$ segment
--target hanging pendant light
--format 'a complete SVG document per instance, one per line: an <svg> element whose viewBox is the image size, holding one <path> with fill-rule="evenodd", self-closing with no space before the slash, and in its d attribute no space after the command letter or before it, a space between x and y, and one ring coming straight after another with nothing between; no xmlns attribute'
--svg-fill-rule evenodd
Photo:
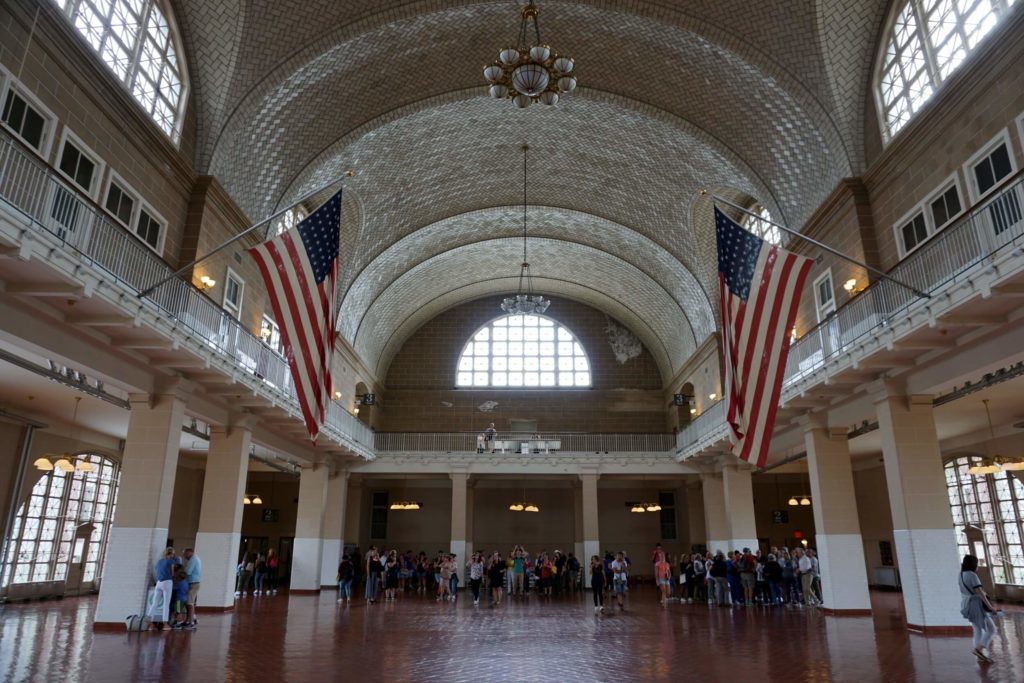
<svg viewBox="0 0 1024 683"><path fill-rule="evenodd" d="M522 145L523 155L523 254L517 290L515 296L504 298L500 308L506 313L513 315L543 314L551 304L550 300L538 294L534 294L529 262L527 256L527 156L529 145Z"/></svg>
<svg viewBox="0 0 1024 683"><path fill-rule="evenodd" d="M968 473L976 475L996 474L1003 471L1019 471L1024 470L1024 458L1015 458L997 454L992 456L980 457L980 463L969 466ZM982 399L985 408L990 436L990 444L995 442L994 430L991 418L988 399Z"/></svg>

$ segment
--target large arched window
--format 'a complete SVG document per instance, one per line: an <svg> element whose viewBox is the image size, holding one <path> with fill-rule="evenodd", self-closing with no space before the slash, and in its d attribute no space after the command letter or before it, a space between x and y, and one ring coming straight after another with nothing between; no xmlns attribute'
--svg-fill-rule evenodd
<svg viewBox="0 0 1024 683"><path fill-rule="evenodd" d="M20 504L14 520L1 585L48 581L67 581L69 590L77 590L85 584L94 584L100 576L105 545L116 501L119 472L116 462L99 455L78 456L77 460L90 462L94 469L90 472L75 471L65 472L58 468L48 471L37 481L28 497Z"/></svg>
<svg viewBox="0 0 1024 683"><path fill-rule="evenodd" d="M880 57L875 80L875 89L885 141L890 140L921 108L1008 12L1016 0L910 0L897 8L890 27L882 44L885 51Z"/></svg>
<svg viewBox="0 0 1024 683"><path fill-rule="evenodd" d="M54 0L80 34L153 120L176 144L179 140L184 112L186 86L178 33L170 19L170 10L159 0Z"/></svg>
<svg viewBox="0 0 1024 683"><path fill-rule="evenodd" d="M749 208L750 214L746 214L743 224L744 228L760 237L771 244L777 246L783 243L783 237L782 232L779 228L772 224L772 218L770 212L763 206L759 204L755 204Z"/></svg>
<svg viewBox="0 0 1024 683"><path fill-rule="evenodd" d="M530 388L535 387L591 387L590 363L583 348L571 331L552 319L537 315L510 315L496 319L479 329L467 343L459 360L456 381L458 387Z"/></svg>
<svg viewBox="0 0 1024 683"><path fill-rule="evenodd" d="M982 563L990 568L993 581L997 583L1024 584L1024 484L1021 477L1024 472L1003 472L980 476L969 474L968 469L975 458L971 456L964 456L945 463L945 475L960 557L968 553L976 555Z"/></svg>

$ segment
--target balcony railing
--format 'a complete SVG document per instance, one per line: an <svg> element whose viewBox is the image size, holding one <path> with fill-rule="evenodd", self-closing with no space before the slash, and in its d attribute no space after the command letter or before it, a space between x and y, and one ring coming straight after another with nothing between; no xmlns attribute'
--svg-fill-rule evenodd
<svg viewBox="0 0 1024 683"><path fill-rule="evenodd" d="M676 443L677 451L689 450L698 447L705 446L727 436L725 420L725 408L726 402L723 397L708 408L678 432Z"/></svg>
<svg viewBox="0 0 1024 683"><path fill-rule="evenodd" d="M521 453L525 443L527 452L576 453L671 452L674 444L673 434L664 433L543 433L539 434L511 432L499 432L496 437L496 445L503 446L506 453ZM478 448L478 432L442 432L436 433L376 432L375 448L379 452L420 452L475 453Z"/></svg>
<svg viewBox="0 0 1024 683"><path fill-rule="evenodd" d="M1004 183L1003 188L978 204L949 227L945 228L889 271L891 276L930 294L968 276L967 271L1012 244L1019 242L1024 232L1024 178L1020 174ZM864 337L876 334L923 300L907 289L887 280L877 280L797 340L791 347L784 379L784 387L813 373L824 365L828 359L847 350Z"/></svg>
<svg viewBox="0 0 1024 683"><path fill-rule="evenodd" d="M5 131L0 131L0 197L31 220L33 226L56 237L66 250L74 252L134 292L144 291L170 274L172 270L157 255L115 221L113 217ZM157 309L213 352L228 358L242 371L260 380L263 389L277 400L287 402L296 410L298 406L288 366L284 358L188 282L175 278L159 286L142 302ZM329 437L332 429L369 449L373 443L373 432L338 404L330 402L324 428Z"/></svg>

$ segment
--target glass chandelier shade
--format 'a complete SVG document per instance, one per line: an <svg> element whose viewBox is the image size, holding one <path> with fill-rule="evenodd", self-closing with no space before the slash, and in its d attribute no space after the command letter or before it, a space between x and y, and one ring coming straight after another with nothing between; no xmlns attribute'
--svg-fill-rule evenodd
<svg viewBox="0 0 1024 683"><path fill-rule="evenodd" d="M484 67L483 74L490 86L488 92L491 97L497 99L511 98L516 108L525 108L536 102L549 106L557 104L561 94L571 92L577 86L574 58L556 54L548 45L542 45L537 18L540 11L532 1L521 11L522 21L516 47L507 47L499 51L497 62ZM532 44L529 30L532 25Z"/></svg>
<svg viewBox="0 0 1024 683"><path fill-rule="evenodd" d="M968 472L973 475L981 475L996 474L1003 471L1024 471L1024 458L1004 456L998 454L991 456L981 456L980 461L968 467ZM990 443L995 441L994 430L988 403L989 399L983 399L990 435Z"/></svg>
<svg viewBox="0 0 1024 683"><path fill-rule="evenodd" d="M529 263L527 259L527 162L528 144L522 147L524 156L523 163L523 257L520 269L517 291L515 295L505 298L501 304L501 310L510 315L519 315L542 314L547 310L551 303L549 299L534 293Z"/></svg>

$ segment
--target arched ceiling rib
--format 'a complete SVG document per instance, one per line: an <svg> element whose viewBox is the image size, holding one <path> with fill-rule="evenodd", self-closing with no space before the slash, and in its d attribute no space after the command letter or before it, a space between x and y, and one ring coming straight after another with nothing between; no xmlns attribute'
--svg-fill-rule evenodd
<svg viewBox="0 0 1024 683"><path fill-rule="evenodd" d="M544 293L551 295L565 294L571 298L582 289L593 290L591 297L602 299L599 309L614 314L611 309L632 309L651 333L644 335L640 329L633 329L655 355L666 374L685 362L698 343L683 311L663 287L634 266L605 252L578 244L546 239L535 239L530 242L530 262L536 278L545 278ZM509 282L498 282L503 274L516 275L521 254L521 241L512 237L474 243L450 249L411 268L373 301L354 336L353 344L359 355L380 373L386 368L385 345L393 342L391 332L430 308L431 303L465 286L480 283L478 293L508 292ZM467 300L465 292L448 306Z"/></svg>
<svg viewBox="0 0 1024 683"><path fill-rule="evenodd" d="M575 243L617 256L659 284L684 314L698 344L717 329L711 300L705 295L696 278L677 260L650 240L622 226L589 214L550 207L530 207L529 214L531 242L539 238ZM396 280L419 264L448 250L478 242L485 236L518 238L521 207L497 207L453 216L426 227L395 243L376 258L356 276L341 303L339 321L339 332L352 343L363 319L372 305ZM653 302L636 302L637 311L644 315L652 312L646 310ZM508 262L505 274L515 272L518 261L513 259ZM562 279L573 280L571 271L562 268L559 274Z"/></svg>

